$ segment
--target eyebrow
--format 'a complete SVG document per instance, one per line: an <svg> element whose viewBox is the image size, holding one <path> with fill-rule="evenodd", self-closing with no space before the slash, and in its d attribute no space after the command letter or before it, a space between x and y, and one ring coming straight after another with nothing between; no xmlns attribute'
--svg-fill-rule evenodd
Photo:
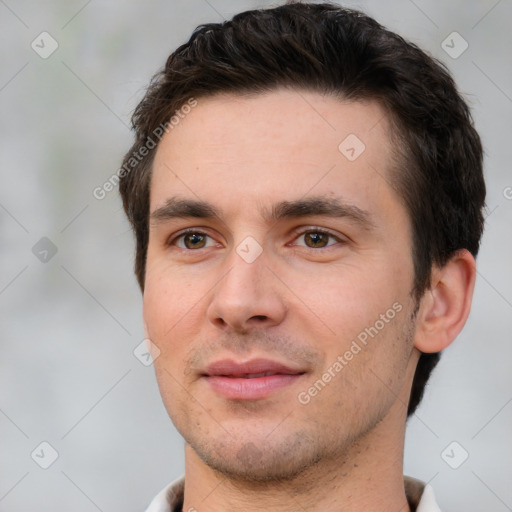
<svg viewBox="0 0 512 512"><path fill-rule="evenodd" d="M273 204L270 210L262 209L262 217L267 223L276 222L280 220L314 216L324 216L336 218L347 218L368 231L374 230L376 226L369 212L354 205L345 203L341 199L322 196L305 198L292 201L283 201ZM214 219L222 221L222 212L213 205L205 201L175 197L171 197L160 207L151 213L150 219L153 224L159 224L177 218L189 218Z"/></svg>

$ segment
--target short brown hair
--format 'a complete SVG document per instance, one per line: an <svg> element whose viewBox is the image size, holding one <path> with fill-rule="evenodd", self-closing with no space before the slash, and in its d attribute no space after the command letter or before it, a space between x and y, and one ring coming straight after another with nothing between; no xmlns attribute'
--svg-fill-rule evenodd
<svg viewBox="0 0 512 512"><path fill-rule="evenodd" d="M265 93L284 86L334 95L345 100L376 100L386 109L394 129L391 135L397 143L397 158L400 164L390 183L398 192L409 213L413 229L412 252L415 274L413 294L417 302L429 286L432 266L442 267L458 249L467 249L476 258L484 224L485 188L482 166L483 155L481 141L474 127L469 109L444 65L363 13L328 3L316 4L289 2L274 8L247 11L236 15L228 22L199 25L188 40L170 55L163 69L154 76L145 96L136 108L132 118L136 141L123 160L123 169L131 169L120 176L120 191L125 211L133 227L136 239L135 273L143 292L149 229L149 195L152 165L155 149L129 167L130 158L148 144L158 127L165 126L171 116L192 97L199 98L222 93ZM407 414L412 414L421 400L426 383L441 355L436 353L421 355L416 369Z"/></svg>

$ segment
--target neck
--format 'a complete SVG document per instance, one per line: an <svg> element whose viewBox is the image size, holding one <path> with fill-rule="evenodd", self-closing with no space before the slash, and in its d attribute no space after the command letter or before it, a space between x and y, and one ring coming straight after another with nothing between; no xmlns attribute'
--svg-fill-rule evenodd
<svg viewBox="0 0 512 512"><path fill-rule="evenodd" d="M284 481L252 482L230 479L204 464L191 447L187 443L185 451L185 484L184 511L225 512L232 510L287 512L300 510L345 512L349 511L380 512L384 510L394 510L402 512L410 512L405 493L403 478L403 449L405 430L404 406L397 401L384 419L369 432L354 443L342 454L323 460L308 468L291 480Z"/></svg>

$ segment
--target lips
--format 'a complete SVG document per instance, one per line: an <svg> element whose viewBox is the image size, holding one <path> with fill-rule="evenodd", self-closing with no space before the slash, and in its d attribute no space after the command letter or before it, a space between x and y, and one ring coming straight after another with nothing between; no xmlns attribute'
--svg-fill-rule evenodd
<svg viewBox="0 0 512 512"><path fill-rule="evenodd" d="M239 377L254 378L277 374L290 375L305 373L299 369L294 369L276 361L264 359L256 359L241 363L226 359L218 361L208 366L205 373L209 376L216 376Z"/></svg>
<svg viewBox="0 0 512 512"><path fill-rule="evenodd" d="M279 362L265 359L257 359L240 363L228 359L218 361L208 366L203 376L208 383L216 393L229 399L244 400L256 400L266 398L276 391L297 382L305 373L302 369L290 367Z"/></svg>
<svg viewBox="0 0 512 512"><path fill-rule="evenodd" d="M261 373L256 373L246 374L248 373L236 375L237 377L242 378L257 378L271 376L271 375L275 375L278 373L272 372L259 372ZM229 376L231 375L226 375Z"/></svg>

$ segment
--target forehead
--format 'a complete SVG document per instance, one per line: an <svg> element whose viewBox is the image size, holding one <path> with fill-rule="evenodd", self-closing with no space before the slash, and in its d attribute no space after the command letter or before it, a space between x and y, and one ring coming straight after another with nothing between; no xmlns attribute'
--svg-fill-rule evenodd
<svg viewBox="0 0 512 512"><path fill-rule="evenodd" d="M349 102L312 92L284 89L262 94L247 96L223 94L197 100L197 106L182 113L179 120L160 141L154 160L150 199L151 212L163 205L168 197L177 195L197 199L216 199L229 215L229 203L239 212L256 203L261 209L282 200L295 200L308 194L351 198L366 204L370 211L377 197L390 199L393 193L388 184L393 158L389 135L390 126L384 109L376 102Z"/></svg>

